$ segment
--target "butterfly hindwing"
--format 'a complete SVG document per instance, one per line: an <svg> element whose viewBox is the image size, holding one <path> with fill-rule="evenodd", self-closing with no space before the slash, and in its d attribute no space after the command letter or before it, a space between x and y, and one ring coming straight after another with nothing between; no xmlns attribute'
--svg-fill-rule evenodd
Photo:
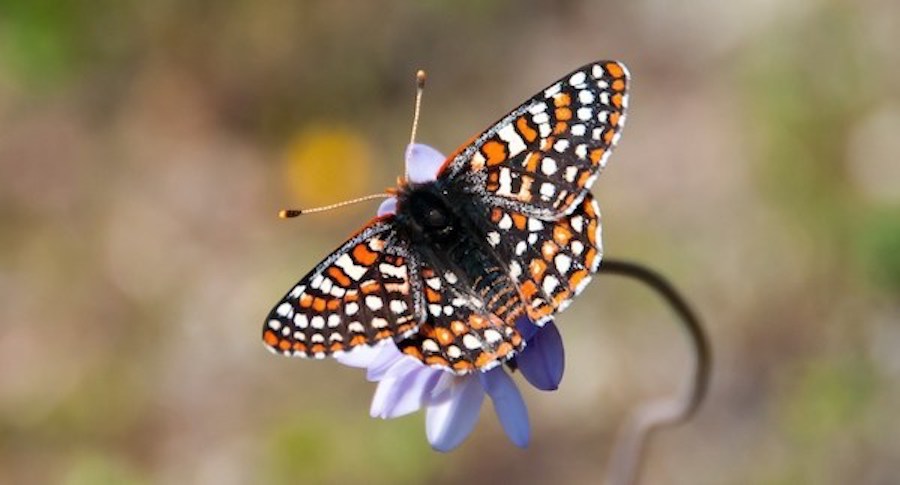
<svg viewBox="0 0 900 485"><path fill-rule="evenodd" d="M463 283L453 271L438 272L427 266L420 269L424 284L427 317L416 333L397 342L401 351L432 367L441 368L460 374L470 373L476 370L485 371L505 361L525 345L514 324L516 313L506 311L501 307L517 296L514 289L506 292L499 288L489 297L473 290L480 285ZM488 268L485 273L490 274L492 269Z"/></svg>
<svg viewBox="0 0 900 485"><path fill-rule="evenodd" d="M548 219L554 219L573 210L575 205L590 187L599 172L603 168L624 124L627 101L628 73L624 65L614 61L600 61L580 68L540 92L449 157L439 176L455 181L489 205L515 209L528 215Z"/></svg>
<svg viewBox="0 0 900 485"><path fill-rule="evenodd" d="M504 260L509 262L509 274L519 288L529 318L540 325L547 321L552 314L564 310L575 296L582 291L598 268L602 254L601 230L599 206L593 196L588 192L569 215L553 221L546 221L517 212L498 207L492 208L488 218L493 228L487 234L487 241Z"/></svg>
<svg viewBox="0 0 900 485"><path fill-rule="evenodd" d="M392 337L408 335L416 331L419 326L416 280L406 245L397 235L390 218L377 218L330 255L317 267L298 282L270 312L263 329L263 339L271 351L286 355L319 358Z"/></svg>

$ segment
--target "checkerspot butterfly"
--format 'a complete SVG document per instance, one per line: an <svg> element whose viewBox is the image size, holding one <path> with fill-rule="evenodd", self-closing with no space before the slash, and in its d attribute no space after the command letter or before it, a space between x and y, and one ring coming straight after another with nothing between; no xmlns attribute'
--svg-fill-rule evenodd
<svg viewBox="0 0 900 485"><path fill-rule="evenodd" d="M602 254L599 208L589 189L608 158L626 118L628 73L624 65L614 61L599 61L579 68L532 97L447 158L434 181L421 184L402 179L396 190L396 213L373 219L302 279L277 304L264 322L263 340L271 351L290 356L320 358L392 338L400 350L430 365L461 374L487 370L513 357L525 344L514 323L523 314L540 326L569 305L598 268Z"/></svg>

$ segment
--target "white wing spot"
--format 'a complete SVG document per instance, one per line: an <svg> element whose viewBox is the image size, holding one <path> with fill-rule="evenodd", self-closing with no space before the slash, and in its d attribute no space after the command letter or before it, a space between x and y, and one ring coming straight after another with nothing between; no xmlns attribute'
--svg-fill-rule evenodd
<svg viewBox="0 0 900 485"><path fill-rule="evenodd" d="M553 292L559 285L559 280L555 276L551 275L547 275L544 279L542 285L545 295L552 296Z"/></svg>
<svg viewBox="0 0 900 485"><path fill-rule="evenodd" d="M514 157L526 149L526 146L524 142L517 132L512 124L508 124L497 132L500 138L506 142L508 146L509 158Z"/></svg>
<svg viewBox="0 0 900 485"><path fill-rule="evenodd" d="M583 121L587 121L591 119L592 111L592 109L588 107L582 107L577 110L577 115L579 119Z"/></svg>
<svg viewBox="0 0 900 485"><path fill-rule="evenodd" d="M552 175L557 172L558 167L557 163L554 159L549 157L544 157L541 163L541 170L544 174L548 175ZM564 140L560 140L557 144L564 142ZM557 151L562 151L561 149Z"/></svg>
<svg viewBox="0 0 900 485"><path fill-rule="evenodd" d="M586 89L579 91L578 97L580 102L585 105L589 105L593 103L595 99L594 94L589 90Z"/></svg>
<svg viewBox="0 0 900 485"><path fill-rule="evenodd" d="M316 274L310 281L310 286L315 289L318 289L321 285L324 279L324 277L320 274Z"/></svg>
<svg viewBox="0 0 900 485"><path fill-rule="evenodd" d="M448 345L446 352L447 356L451 358L452 359L457 359L462 356L462 352L461 350L458 346L454 345L450 345L449 347Z"/></svg>
<svg viewBox="0 0 900 485"><path fill-rule="evenodd" d="M480 341L475 337L471 334L466 334L462 340L463 345L468 349L472 350L481 348L482 346Z"/></svg>
<svg viewBox="0 0 900 485"><path fill-rule="evenodd" d="M392 264L387 263L383 263L379 265L379 269L382 273L386 275L405 279L407 275L406 266L396 266Z"/></svg>
<svg viewBox="0 0 900 485"><path fill-rule="evenodd" d="M485 338L488 343L493 344L498 342L503 339L502 335L497 331L493 329L487 329L484 333Z"/></svg>
<svg viewBox="0 0 900 485"><path fill-rule="evenodd" d="M355 264L349 254L344 253L335 262L334 264L343 270L345 274L355 281L359 281L366 272L366 268Z"/></svg>
<svg viewBox="0 0 900 485"><path fill-rule="evenodd" d="M378 311L383 307L383 303L380 297L374 295L370 295L365 298L366 307L373 311Z"/></svg>
<svg viewBox="0 0 900 485"><path fill-rule="evenodd" d="M547 97L552 97L559 93L561 90L561 82L557 82L557 83L550 87L546 89L544 93L546 98Z"/></svg>
<svg viewBox="0 0 900 485"><path fill-rule="evenodd" d="M570 225L571 225L573 229L580 233L583 231L583 225L584 221L582 216L578 215L571 218L570 219Z"/></svg>
<svg viewBox="0 0 900 485"><path fill-rule="evenodd" d="M585 82L586 76L584 72L580 71L575 73L571 76L569 80L569 84L575 86L579 85Z"/></svg>
<svg viewBox="0 0 900 485"><path fill-rule="evenodd" d="M346 315L351 316L355 315L358 311L359 307L358 303L354 302L350 302L345 305L344 310Z"/></svg>
<svg viewBox="0 0 900 485"><path fill-rule="evenodd" d="M527 249L527 245L525 241L519 241L516 246L515 249L515 253L517 256L521 256L525 251Z"/></svg>
<svg viewBox="0 0 900 485"><path fill-rule="evenodd" d="M575 153L578 158L584 160L587 156L587 148L586 144L579 144L575 149ZM575 172L577 172L577 168L573 166L569 168L576 168Z"/></svg>
<svg viewBox="0 0 900 485"><path fill-rule="evenodd" d="M540 193L545 200L547 200L552 197L555 192L555 187L550 183L542 183L540 189Z"/></svg>
<svg viewBox="0 0 900 485"><path fill-rule="evenodd" d="M406 303L401 300L392 300L389 305L392 312L396 314L400 314L404 312L408 308Z"/></svg>
<svg viewBox="0 0 900 485"><path fill-rule="evenodd" d="M335 328L339 326L341 322L341 318L336 314L332 314L328 316L327 321L327 326L330 328Z"/></svg>
<svg viewBox="0 0 900 485"><path fill-rule="evenodd" d="M560 253L555 258L555 265L558 272L562 275L566 275L571 268L572 259L567 255Z"/></svg>
<svg viewBox="0 0 900 485"><path fill-rule="evenodd" d="M429 338L422 341L422 347L425 351L433 353L439 352L440 349L436 342L432 339Z"/></svg>
<svg viewBox="0 0 900 485"><path fill-rule="evenodd" d="M579 241L575 240L570 244L570 248L573 254L577 256L581 254L582 253L584 249L584 245Z"/></svg>
<svg viewBox="0 0 900 485"><path fill-rule="evenodd" d="M509 272L512 279L517 280L521 275L522 271L521 267L519 263L515 261L510 263Z"/></svg>
<svg viewBox="0 0 900 485"><path fill-rule="evenodd" d="M279 316L291 318L293 312L293 308L290 303L284 302L277 307L276 312Z"/></svg>
<svg viewBox="0 0 900 485"><path fill-rule="evenodd" d="M547 104L543 102L539 102L529 108L528 110L532 115L536 115L539 113L545 112L547 109Z"/></svg>

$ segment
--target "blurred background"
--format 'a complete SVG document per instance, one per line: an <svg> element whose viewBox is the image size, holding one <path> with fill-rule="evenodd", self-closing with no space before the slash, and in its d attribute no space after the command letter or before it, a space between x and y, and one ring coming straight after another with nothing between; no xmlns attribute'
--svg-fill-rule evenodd
<svg viewBox="0 0 900 485"><path fill-rule="evenodd" d="M284 223L274 216L280 207L320 205L382 190L394 184L409 134L416 68L430 72L418 138L447 153L565 72L593 60L611 58L627 62L633 76L630 116L619 148L594 188L604 210L606 255L643 261L671 277L706 319L717 358L711 394L695 422L657 436L644 474L648 484L894 484L900 479L900 193L900 3L889 0L714 1L332 1L240 0L187 2L47 1L0 1L0 483L125 484L174 483L599 483L616 431L633 405L674 392L687 376L691 357L672 315L650 291L627 280L600 276L558 321L567 347L567 372L560 391L545 394L523 385L534 431L530 448L521 451L507 441L488 403L476 430L459 450L444 456L429 449L421 413L389 422L369 418L373 387L356 368L271 356L259 340L264 315L289 287L374 213L377 202Z"/></svg>

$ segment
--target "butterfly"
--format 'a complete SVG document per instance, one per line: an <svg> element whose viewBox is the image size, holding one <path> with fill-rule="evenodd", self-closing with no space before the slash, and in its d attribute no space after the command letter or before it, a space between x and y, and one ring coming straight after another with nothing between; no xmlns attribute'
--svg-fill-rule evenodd
<svg viewBox="0 0 900 485"><path fill-rule="evenodd" d="M567 307L584 288L600 263L602 250L599 206L589 190L608 158L625 120L629 74L623 63L600 61L581 67L548 86L448 156L433 181L419 183L401 179L395 190L396 212L373 219L294 285L272 310L263 324L263 341L273 353L319 359L392 338L401 351L429 365L461 375L492 368L514 357L526 345L514 322L523 315L539 326Z"/></svg>

